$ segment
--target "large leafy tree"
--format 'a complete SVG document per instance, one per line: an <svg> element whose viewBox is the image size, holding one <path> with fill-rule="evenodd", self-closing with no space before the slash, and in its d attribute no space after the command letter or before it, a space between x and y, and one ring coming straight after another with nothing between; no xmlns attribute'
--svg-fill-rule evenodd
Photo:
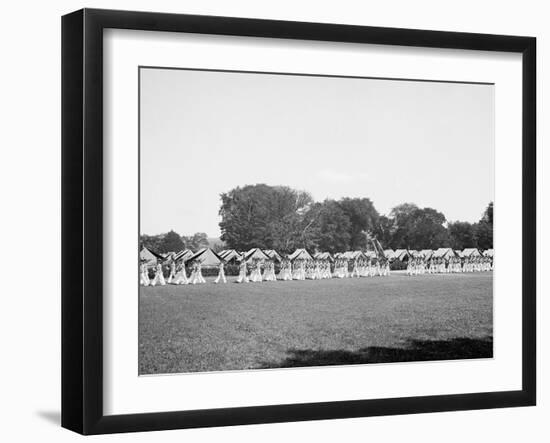
<svg viewBox="0 0 550 443"><path fill-rule="evenodd" d="M393 248L409 248L413 244L412 233L414 229L414 213L419 210L417 205L410 203L403 203L393 208L389 215L392 222L390 246Z"/></svg>
<svg viewBox="0 0 550 443"><path fill-rule="evenodd" d="M450 246L450 242L447 228L445 227L446 219L444 215L436 210L431 208L426 208L415 211L413 215L414 226L411 234L413 249L435 249L439 247L446 247Z"/></svg>
<svg viewBox="0 0 550 443"><path fill-rule="evenodd" d="M375 208L371 200L367 198L344 198L337 202L349 220L349 227L346 228L349 234L349 242L348 249L355 250L364 249L367 245L367 241L366 232L372 232L378 224L379 214Z"/></svg>
<svg viewBox="0 0 550 443"><path fill-rule="evenodd" d="M167 233L164 236L161 243L161 252L176 252L181 250L185 248L185 244L182 240L181 236L177 233L172 230Z"/></svg>
<svg viewBox="0 0 550 443"><path fill-rule="evenodd" d="M493 248L493 202L490 202L479 221L476 225L475 230L475 235L478 248L483 249L488 249Z"/></svg>
<svg viewBox="0 0 550 443"><path fill-rule="evenodd" d="M448 224L448 228L449 234L450 244L453 249L462 250L465 248L477 247L476 230L476 226L468 222L464 222L456 221Z"/></svg>
<svg viewBox="0 0 550 443"><path fill-rule="evenodd" d="M349 250L352 237L352 223L348 215L339 203L333 200L326 200L322 203L317 203L310 212L315 214L315 225L313 229L314 237L314 244L318 250L325 251L332 253Z"/></svg>
<svg viewBox="0 0 550 443"><path fill-rule="evenodd" d="M222 234L221 238L231 249L246 250L253 247L272 248L277 247L285 252L292 249L303 237L305 215L313 203L312 195L283 186L270 186L262 184L234 188L221 196L222 204L219 212L222 218L220 225Z"/></svg>
<svg viewBox="0 0 550 443"><path fill-rule="evenodd" d="M394 221L389 216L381 215L373 229L372 233L375 238L379 241L384 248L388 248L392 247L392 242L394 230Z"/></svg>
<svg viewBox="0 0 550 443"><path fill-rule="evenodd" d="M431 208L422 208L410 203L405 203L394 207L390 214L393 224L390 244L392 248L423 249L432 249L449 246L450 242L448 232L445 226L446 220L445 216L441 213Z"/></svg>

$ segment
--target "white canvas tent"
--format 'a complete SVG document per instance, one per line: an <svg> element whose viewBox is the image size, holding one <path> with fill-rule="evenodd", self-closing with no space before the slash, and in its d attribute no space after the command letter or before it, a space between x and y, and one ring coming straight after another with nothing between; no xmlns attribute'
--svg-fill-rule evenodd
<svg viewBox="0 0 550 443"><path fill-rule="evenodd" d="M314 255L315 260L316 259L319 260L328 260L332 262L335 261L329 252L319 252Z"/></svg>
<svg viewBox="0 0 550 443"><path fill-rule="evenodd" d="M452 248L439 248L434 252L433 257L436 258L443 258L447 260L448 259L455 256L456 255Z"/></svg>
<svg viewBox="0 0 550 443"><path fill-rule="evenodd" d="M263 251L271 260L275 261L280 262L282 261L282 257L274 250L265 250Z"/></svg>
<svg viewBox="0 0 550 443"><path fill-rule="evenodd" d="M178 262L183 260L184 264L193 254L192 250L187 249L185 249L178 252L173 255L173 260Z"/></svg>
<svg viewBox="0 0 550 443"><path fill-rule="evenodd" d="M200 262L204 267L217 266L224 260L210 248L202 248L190 257L187 261L191 262L196 261Z"/></svg>
<svg viewBox="0 0 550 443"><path fill-rule="evenodd" d="M397 249L396 248L394 256L396 260L397 259L401 261L406 261L409 259L410 255L407 249Z"/></svg>
<svg viewBox="0 0 550 443"><path fill-rule="evenodd" d="M140 260L143 260L147 266L151 266L156 265L158 259L163 260L165 259L161 256L161 255L154 252L144 246L141 250L139 256L140 254Z"/></svg>
<svg viewBox="0 0 550 443"><path fill-rule="evenodd" d="M462 252L462 256L465 257L480 257L481 255L480 251L476 248L465 248Z"/></svg>
<svg viewBox="0 0 550 443"><path fill-rule="evenodd" d="M395 258L395 252L391 249L386 249L385 251L384 249L384 254L387 259L392 260Z"/></svg>
<svg viewBox="0 0 550 443"><path fill-rule="evenodd" d="M358 259L362 259L367 258L367 254L362 251L359 250L355 251L350 251L347 253L345 254L348 254L348 258L357 260ZM366 251L368 252L372 252L375 256L376 254L376 252L374 251Z"/></svg>
<svg viewBox="0 0 550 443"><path fill-rule="evenodd" d="M245 259L247 263L252 261L255 260L270 260L270 258L264 251L259 248L253 248L246 252L245 255Z"/></svg>
<svg viewBox="0 0 550 443"><path fill-rule="evenodd" d="M483 252L483 256L490 257L494 257L494 249L488 249Z"/></svg>
<svg viewBox="0 0 550 443"><path fill-rule="evenodd" d="M424 249L420 251L421 256L425 259L428 260L431 258L434 252L433 250L429 249Z"/></svg>
<svg viewBox="0 0 550 443"><path fill-rule="evenodd" d="M296 251L289 256L290 261L299 260L309 260L313 259L313 258L306 249L297 249Z"/></svg>
<svg viewBox="0 0 550 443"><path fill-rule="evenodd" d="M240 260L242 256L240 253L233 249L232 249L222 251L218 254L225 262L229 262L235 260Z"/></svg>

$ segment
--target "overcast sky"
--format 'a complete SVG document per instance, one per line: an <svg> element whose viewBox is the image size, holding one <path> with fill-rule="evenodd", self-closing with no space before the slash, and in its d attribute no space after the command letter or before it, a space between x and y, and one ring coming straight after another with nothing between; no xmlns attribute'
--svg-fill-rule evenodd
<svg viewBox="0 0 550 443"><path fill-rule="evenodd" d="M310 192L316 201L346 197L369 197L380 213L387 214L397 203L410 202L442 211L449 220L477 221L494 195L494 86L427 82L177 70L141 68L141 233L158 234L172 229L183 235L204 231L211 237L219 236L219 218L220 194L237 186L260 183L288 186Z"/></svg>

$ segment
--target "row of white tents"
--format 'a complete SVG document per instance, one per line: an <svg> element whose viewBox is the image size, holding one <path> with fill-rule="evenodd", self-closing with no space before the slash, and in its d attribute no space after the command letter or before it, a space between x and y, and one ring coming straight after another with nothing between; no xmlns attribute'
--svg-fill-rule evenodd
<svg viewBox="0 0 550 443"><path fill-rule="evenodd" d="M162 254L157 253L144 246L140 252L140 258L148 267L156 264L158 260L164 261L187 262L199 261L203 266L218 266L221 262L226 263L240 261L244 258L247 263L258 260L263 261L269 260L280 263L284 258L275 250L263 250L259 248L253 248L246 252L239 252L233 249L228 249L217 253L210 248L203 248L195 252L188 249L177 252ZM387 249L383 251L385 258L391 260L407 261L411 258L422 258L428 260L432 258L443 258L447 260L452 257L494 257L494 249L482 251L475 248L467 248L461 251L454 250L450 248L440 248L436 250L426 249L420 251L403 249ZM290 261L301 260L327 260L332 262L336 259L356 260L361 259L376 259L378 254L374 251L348 251L332 255L327 252L318 252L312 255L305 249L298 249L287 257Z"/></svg>
<svg viewBox="0 0 550 443"><path fill-rule="evenodd" d="M234 250L225 250L217 253L210 248L203 248L195 252L187 249L177 252L171 252L163 254L157 253L144 246L140 251L140 260L148 266L154 266L159 261L191 262L198 261L205 267L212 266L218 266L221 262L226 263L234 261L241 261L244 255L247 262L249 263L255 260L266 260L281 261L282 257L274 250L263 250L259 248L254 248L246 252L241 253Z"/></svg>
<svg viewBox="0 0 550 443"><path fill-rule="evenodd" d="M177 252L172 252L163 254L154 252L154 251L144 246L140 251L140 260L148 266L154 266L159 260L163 262L168 261L182 262L199 261L206 266L214 266L219 264L223 260L211 248L203 248L194 253L191 250L187 249Z"/></svg>
<svg viewBox="0 0 550 443"><path fill-rule="evenodd" d="M435 250L429 249L418 250L398 249L395 250L389 249L384 250L384 253L387 258L391 260L396 260L407 261L411 258L422 258L428 260L432 258L442 258L447 260L454 257L465 258L479 257L483 256L488 257L494 257L494 249L489 249L482 251L476 248L466 248L461 251L450 248L439 248Z"/></svg>

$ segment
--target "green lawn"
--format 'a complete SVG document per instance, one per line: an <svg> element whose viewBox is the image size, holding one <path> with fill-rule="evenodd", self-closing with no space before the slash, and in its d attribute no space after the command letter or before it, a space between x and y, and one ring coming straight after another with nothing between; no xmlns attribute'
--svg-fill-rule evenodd
<svg viewBox="0 0 550 443"><path fill-rule="evenodd" d="M387 277L301 281L214 285L210 283L202 285L151 287L140 289L139 325L139 374L150 374L301 366L492 357L493 304L492 295L492 273L432 275L410 277L400 274Z"/></svg>

